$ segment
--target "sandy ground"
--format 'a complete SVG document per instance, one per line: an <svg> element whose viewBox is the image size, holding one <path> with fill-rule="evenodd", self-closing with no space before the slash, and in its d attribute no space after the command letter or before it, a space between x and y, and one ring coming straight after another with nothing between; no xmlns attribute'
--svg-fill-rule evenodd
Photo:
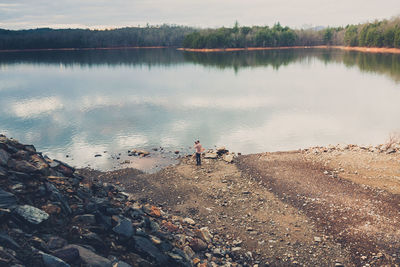
<svg viewBox="0 0 400 267"><path fill-rule="evenodd" d="M132 169L126 169L105 173L83 170L86 174L95 179L122 184L139 199L145 199L156 204L173 213L189 217L210 228L215 232L224 235L229 244L241 242L243 252L251 251L255 263L277 266L299 265L308 266L375 266L400 264L400 207L400 154L374 153L362 150L316 152L310 151L277 152L247 155L236 158L234 163L227 163L221 160L204 160L201 167L195 166L193 159L184 157L178 165L168 167L154 174L145 174Z"/></svg>

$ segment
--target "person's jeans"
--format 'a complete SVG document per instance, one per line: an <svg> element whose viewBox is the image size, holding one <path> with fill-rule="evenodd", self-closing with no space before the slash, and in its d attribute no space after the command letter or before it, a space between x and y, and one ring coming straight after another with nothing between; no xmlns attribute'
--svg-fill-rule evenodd
<svg viewBox="0 0 400 267"><path fill-rule="evenodd" d="M197 165L201 165L201 153L196 153L196 161Z"/></svg>

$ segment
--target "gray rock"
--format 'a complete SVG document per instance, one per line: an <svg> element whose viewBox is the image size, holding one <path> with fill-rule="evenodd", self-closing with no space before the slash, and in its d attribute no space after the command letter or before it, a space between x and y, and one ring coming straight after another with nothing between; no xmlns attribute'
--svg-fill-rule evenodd
<svg viewBox="0 0 400 267"><path fill-rule="evenodd" d="M0 208L4 208L11 209L15 207L17 203L17 199L16 199L15 195L9 192L3 191L5 190L0 189Z"/></svg>
<svg viewBox="0 0 400 267"><path fill-rule="evenodd" d="M119 222L113 229L113 231L121 237L127 239L128 239L133 236L134 231L131 220L130 220L126 218L122 218Z"/></svg>
<svg viewBox="0 0 400 267"><path fill-rule="evenodd" d="M229 163L231 163L233 161L234 157L232 154L226 154L223 156L223 160Z"/></svg>
<svg viewBox="0 0 400 267"><path fill-rule="evenodd" d="M53 161L59 163L59 164L56 168L56 170L67 176L72 176L75 171L75 169L67 164L58 160L54 159Z"/></svg>
<svg viewBox="0 0 400 267"><path fill-rule="evenodd" d="M315 242L321 242L322 241L321 237L315 236L314 239Z"/></svg>
<svg viewBox="0 0 400 267"><path fill-rule="evenodd" d="M32 246L40 250L45 251L47 252L48 250L47 244L40 238L36 236L32 236L34 237L31 237L29 241Z"/></svg>
<svg viewBox="0 0 400 267"><path fill-rule="evenodd" d="M183 222L191 225L195 225L196 224L194 220L190 218L186 217L188 218L184 218L183 221Z"/></svg>
<svg viewBox="0 0 400 267"><path fill-rule="evenodd" d="M172 266L173 266L192 267L193 265L190 257L183 251L179 249L175 248L172 251L167 254L170 256L170 261Z"/></svg>
<svg viewBox="0 0 400 267"><path fill-rule="evenodd" d="M160 230L160 227L158 223L154 221L150 221L149 229L153 232L156 232Z"/></svg>
<svg viewBox="0 0 400 267"><path fill-rule="evenodd" d="M42 158L43 157L37 154L35 154L30 157L30 163L31 163L40 171L44 174L48 174L48 170L49 166L46 161Z"/></svg>
<svg viewBox="0 0 400 267"><path fill-rule="evenodd" d="M0 150L0 165L7 166L8 161L10 158L10 156L5 150L1 149Z"/></svg>
<svg viewBox="0 0 400 267"><path fill-rule="evenodd" d="M207 244L205 242L198 238L194 238L190 241L189 245L195 252L199 252L204 250L207 249Z"/></svg>
<svg viewBox="0 0 400 267"><path fill-rule="evenodd" d="M216 159L218 156L218 154L216 153L206 153L204 157L206 159Z"/></svg>
<svg viewBox="0 0 400 267"><path fill-rule="evenodd" d="M62 204L61 206L64 212L68 214L71 214L72 212L67 200L66 199L64 195L60 193L58 189L52 184L50 183L46 183L46 188L51 194L51 198L56 201L60 202Z"/></svg>
<svg viewBox="0 0 400 267"><path fill-rule="evenodd" d="M8 170L8 173L12 176L16 177L16 178L28 181L29 180L32 178L31 175L21 172L14 171Z"/></svg>
<svg viewBox="0 0 400 267"><path fill-rule="evenodd" d="M110 216L103 215L101 212L96 212L95 214L97 223L105 229L107 230L111 230L112 226L112 221Z"/></svg>
<svg viewBox="0 0 400 267"><path fill-rule="evenodd" d="M220 248L217 248L213 249L213 255L218 257L222 257L223 255L223 254Z"/></svg>
<svg viewBox="0 0 400 267"><path fill-rule="evenodd" d="M0 178L7 178L8 176L7 175L7 171L1 167L0 168Z"/></svg>
<svg viewBox="0 0 400 267"><path fill-rule="evenodd" d="M48 243L47 241L47 245L50 250L54 250L59 249L67 245L67 241L64 239L60 237L55 236L51 236L53 237L50 237Z"/></svg>
<svg viewBox="0 0 400 267"><path fill-rule="evenodd" d="M30 154L26 151L22 150L20 150L12 156L17 159L29 160L29 158Z"/></svg>
<svg viewBox="0 0 400 267"><path fill-rule="evenodd" d="M11 210L7 209L0 208L0 221L5 221L11 214Z"/></svg>
<svg viewBox="0 0 400 267"><path fill-rule="evenodd" d="M50 267L70 267L70 265L66 263L62 260L56 257L45 253L41 253L43 262L45 266Z"/></svg>
<svg viewBox="0 0 400 267"><path fill-rule="evenodd" d="M95 224L96 222L96 220L95 215L91 214L85 214L81 215L78 215L73 218L73 221L76 222L80 222L86 224Z"/></svg>
<svg viewBox="0 0 400 267"><path fill-rule="evenodd" d="M34 153L36 153L36 148L32 145L24 145L24 149L29 152Z"/></svg>
<svg viewBox="0 0 400 267"><path fill-rule="evenodd" d="M151 259L155 261L158 265L163 266L168 266L168 260L167 256L160 252L157 247L155 247L151 241L143 237L139 236L135 236L132 238L132 242L131 247L133 248L134 252Z"/></svg>
<svg viewBox="0 0 400 267"><path fill-rule="evenodd" d="M20 248L19 244L14 241L11 237L6 234L1 234L0 232L0 245L8 248L13 249L15 250Z"/></svg>
<svg viewBox="0 0 400 267"><path fill-rule="evenodd" d="M55 161L48 161L48 163L51 168L55 168L59 166L61 164L59 162Z"/></svg>
<svg viewBox="0 0 400 267"><path fill-rule="evenodd" d="M208 228L209 227L203 227L199 229L199 237L204 241L208 243L210 243L212 240L212 236Z"/></svg>
<svg viewBox="0 0 400 267"><path fill-rule="evenodd" d="M71 247L70 248L66 247L64 247L64 248L56 250L53 254L52 252L53 255L61 259L66 262L71 263L71 264L75 262L79 259L79 250L75 248Z"/></svg>
<svg viewBox="0 0 400 267"><path fill-rule="evenodd" d="M103 251L106 247L106 245L104 243L102 238L97 234L92 232L90 232L82 234L82 239L84 240L85 244L90 245L96 249L96 250Z"/></svg>
<svg viewBox="0 0 400 267"><path fill-rule="evenodd" d="M188 257L193 258L195 256L195 252L188 246L185 246L183 250L186 255L187 253Z"/></svg>
<svg viewBox="0 0 400 267"><path fill-rule="evenodd" d="M28 205L21 205L23 206L18 206L15 210L16 214L17 214L25 220L30 223L35 224L39 224L48 219L49 218L49 214L35 207Z"/></svg>
<svg viewBox="0 0 400 267"><path fill-rule="evenodd" d="M103 257L98 255L90 250L80 246L76 245L69 245L64 248L76 248L79 252L79 254L80 258L85 265L85 266L90 267L112 267L112 265L111 261L106 258Z"/></svg>
<svg viewBox="0 0 400 267"><path fill-rule="evenodd" d="M39 171L39 169L31 163L27 161L23 160L18 160L10 159L8 162L8 167L19 172L28 173L34 173L38 171Z"/></svg>
<svg viewBox="0 0 400 267"><path fill-rule="evenodd" d="M133 267L127 263L123 261L119 261L116 263L114 263L113 267Z"/></svg>
<svg viewBox="0 0 400 267"><path fill-rule="evenodd" d="M9 187L13 192L15 192L19 193L23 192L25 188L24 184L20 183L17 183Z"/></svg>

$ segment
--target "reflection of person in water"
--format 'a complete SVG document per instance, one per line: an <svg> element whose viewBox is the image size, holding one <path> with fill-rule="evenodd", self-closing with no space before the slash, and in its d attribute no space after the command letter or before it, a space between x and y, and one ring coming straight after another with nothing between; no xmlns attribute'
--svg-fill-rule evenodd
<svg viewBox="0 0 400 267"><path fill-rule="evenodd" d="M194 147L196 151L196 165L201 165L201 154L204 150L204 149L200 143L200 142L198 139L196 142L195 140L195 143Z"/></svg>

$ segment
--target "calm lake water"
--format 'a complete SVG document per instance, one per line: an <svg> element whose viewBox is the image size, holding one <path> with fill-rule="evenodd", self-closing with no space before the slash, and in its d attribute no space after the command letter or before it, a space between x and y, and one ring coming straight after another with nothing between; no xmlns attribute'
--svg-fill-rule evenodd
<svg viewBox="0 0 400 267"><path fill-rule="evenodd" d="M145 49L138 50L49 51L43 52L0 53L0 132L25 143L31 143L48 155L79 167L90 166L104 170L118 167L120 162L126 159L132 160L131 166L146 169L167 164L174 154L167 152L178 150L186 152L195 139L200 139L205 147L225 145L231 151L245 153L297 149L311 146L342 143L373 144L384 143L390 133L400 130L400 55L372 54L334 50L316 50L248 51L204 54L177 51L173 49ZM136 148L149 149L163 147L166 153L139 160L126 155L128 149Z"/></svg>

